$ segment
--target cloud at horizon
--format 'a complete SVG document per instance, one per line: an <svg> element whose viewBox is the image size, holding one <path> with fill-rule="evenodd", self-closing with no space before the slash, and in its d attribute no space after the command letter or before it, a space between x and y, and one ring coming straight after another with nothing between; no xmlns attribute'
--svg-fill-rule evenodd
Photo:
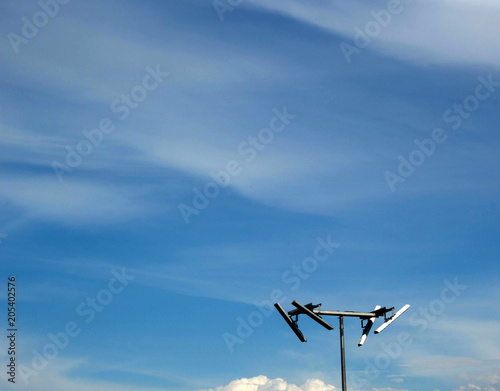
<svg viewBox="0 0 500 391"><path fill-rule="evenodd" d="M274 379L270 379L265 376L262 375L251 378L245 378L232 381L228 385L215 388L216 389L202 390L200 391L333 391L338 389L333 386L329 385L318 379L309 379L301 386L290 384L280 378Z"/></svg>

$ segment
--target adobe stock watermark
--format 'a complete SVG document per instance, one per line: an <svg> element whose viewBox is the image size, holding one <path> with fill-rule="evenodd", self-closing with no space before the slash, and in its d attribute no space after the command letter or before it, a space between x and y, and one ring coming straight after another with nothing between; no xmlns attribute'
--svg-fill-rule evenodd
<svg viewBox="0 0 500 391"><path fill-rule="evenodd" d="M141 103L147 98L149 93L157 88L170 73L161 70L158 63L154 69L150 66L146 66L144 75L142 82L131 88L128 93L121 94L120 97L112 101L110 105L110 110L114 115L114 119L107 117L102 118L94 128L89 130L83 129L82 131L83 137L75 146L65 145L66 152L65 163L54 160L51 165L57 178L60 183L64 180L63 175L72 172L81 165L85 157L89 156L103 141L104 137L112 133L116 128L116 121L122 121L129 117L131 110L137 109Z"/></svg>
<svg viewBox="0 0 500 391"><path fill-rule="evenodd" d="M238 317L235 319L237 324L235 334L227 332L223 333L222 337L230 353L235 352L235 345L244 343L253 333L255 329L261 326L268 317L275 313L274 303L281 301L287 300L287 298L282 290L276 288L269 293L268 298L260 302L256 299L253 303L258 309L250 312L246 318ZM321 263L326 261L341 244L332 242L330 234L324 239L319 237L316 239L317 245L313 251L313 255L305 258L300 263L292 265L289 269L284 271L281 277L282 283L286 285L288 290L292 292L296 291L300 286L303 280L307 279L317 270Z"/></svg>
<svg viewBox="0 0 500 391"><path fill-rule="evenodd" d="M220 21L223 22L224 20L224 14L227 12L231 12L235 10L243 1L244 0L214 0L212 4L214 8L214 9L218 16Z"/></svg>
<svg viewBox="0 0 500 391"><path fill-rule="evenodd" d="M31 377L39 375L41 371L47 367L50 361L55 359L70 343L72 339L78 336L82 331L82 329L77 321L68 321L62 331L53 334L51 333L47 334L47 338L51 342L47 342L40 350L32 349L32 354L31 365L27 367L23 365L19 365L19 376L25 385L28 385ZM96 314L102 312L107 306L111 304L115 296L123 291L135 277L127 273L124 266L119 273L115 268L110 272L113 276L109 281L106 289L102 289L93 297L88 297L75 308L76 315L81 318L85 324L89 324L96 318Z"/></svg>
<svg viewBox="0 0 500 391"><path fill-rule="evenodd" d="M409 153L407 158L401 155L398 156L399 164L397 168L397 173L390 171L385 171L384 176L390 190L395 193L397 183L403 183L415 172L417 167L421 166L426 160L434 154L440 144L442 144L449 138L447 133L442 127L437 127L431 131L430 137L422 140L416 139L414 141L416 148ZM473 93L467 96L462 102L453 104L453 107L445 111L442 117L444 122L450 124L451 130L458 130L462 125L464 120L470 118L472 113L478 110L481 104L492 96L500 85L500 81L494 81L491 73L486 78L482 76L477 77L479 82L476 86Z"/></svg>
<svg viewBox="0 0 500 391"><path fill-rule="evenodd" d="M386 344L382 342L379 346L381 351L375 358L373 362L365 359L365 365L363 375L359 376L355 374L349 375L350 389L356 390L365 389L368 383L374 381L380 377L381 373L389 367L393 361L399 358L404 348L413 344L414 340L411 334L407 332L400 332L397 336L394 341ZM416 332L421 333L425 332L431 323L444 313L448 305L454 302L468 287L459 283L456 276L453 281L445 280L444 285L438 298L432 300L424 307L420 307L417 313L413 313L409 318L410 325L417 328Z"/></svg>
<svg viewBox="0 0 500 391"><path fill-rule="evenodd" d="M370 12L371 18L362 29L357 26L354 29L354 35L352 39L352 44L345 41L342 41L339 46L347 63L351 63L354 54L358 55L367 47L372 43L374 39L380 35L382 31L390 25L394 16L401 14L405 10L406 4L411 2L414 0L389 0L385 9L379 10L378 11L372 10Z"/></svg>
<svg viewBox="0 0 500 391"><path fill-rule="evenodd" d="M225 169L217 172L210 171L208 174L213 180L205 184L202 190L193 187L193 198L190 206L185 203L181 203L177 206L186 224L190 223L193 216L197 215L210 204L210 200L216 198L220 192L220 188L226 188L230 183L232 178L240 175L244 168L242 163L236 160L230 160L225 165ZM285 105L281 111L276 108L272 109L274 115L270 120L268 126L263 128L255 135L248 136L246 140L241 142L237 147L237 151L240 156L245 158L244 162L249 163L253 162L259 154L275 139L275 135L283 131L297 115L289 113Z"/></svg>
<svg viewBox="0 0 500 391"><path fill-rule="evenodd" d="M15 54L19 54L21 44L26 45L39 34L40 30L46 26L49 23L50 19L56 17L60 10L60 6L68 4L71 0L41 0L37 2L40 8L41 9L34 13L30 19L24 16L21 18L22 26L21 24L20 35L13 32L8 32L7 37Z"/></svg>
<svg viewBox="0 0 500 391"><path fill-rule="evenodd" d="M6 239L9 235L6 233L0 233L0 244L2 243L3 239Z"/></svg>

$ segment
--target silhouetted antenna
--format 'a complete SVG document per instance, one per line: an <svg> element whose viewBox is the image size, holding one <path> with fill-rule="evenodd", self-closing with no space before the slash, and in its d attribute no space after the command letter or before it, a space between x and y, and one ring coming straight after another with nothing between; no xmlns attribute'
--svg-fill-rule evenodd
<svg viewBox="0 0 500 391"><path fill-rule="evenodd" d="M313 310L306 307L296 301L291 302L300 312L301 313L305 314L317 322L328 330L332 330L335 328L332 326L321 318L320 316L313 312Z"/></svg>
<svg viewBox="0 0 500 391"><path fill-rule="evenodd" d="M314 305L311 303L303 305L294 300L292 303L296 308L286 313L279 303L273 304L302 343L307 341L299 329L297 324L299 315L304 314L311 318L322 326L329 330L334 330L333 326L324 320L322 316L339 316L340 332L341 362L342 384L342 391L347 391L346 378L344 337L343 322L343 317L358 317L361 321L361 326L363 330L358 346L363 345L376 319L383 316L385 322L373 333L377 334L384 330L389 325L411 307L407 304L394 314L394 307L390 308L376 306L372 312L338 311L329 311L321 310L321 304ZM393 312L390 317L386 316L389 312ZM291 318L294 316L295 320Z"/></svg>
<svg viewBox="0 0 500 391"><path fill-rule="evenodd" d="M291 317L286 313L279 303L275 303L274 305L281 315L297 336L301 342L307 342L307 341L300 330L299 330L297 325L296 324L297 320L293 321Z"/></svg>

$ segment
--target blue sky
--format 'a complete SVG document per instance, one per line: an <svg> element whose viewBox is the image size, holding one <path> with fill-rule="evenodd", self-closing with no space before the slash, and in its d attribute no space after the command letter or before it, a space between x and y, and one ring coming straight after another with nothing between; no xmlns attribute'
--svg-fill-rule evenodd
<svg viewBox="0 0 500 391"><path fill-rule="evenodd" d="M390 390L491 391L500 388L499 288L498 243L500 208L498 197L500 95L498 3L489 0L373 2L357 0L342 4L329 0L295 0L191 1L70 1L65 4L24 0L1 4L0 77L0 201L1 299L6 301L6 276L16 275L19 336L17 385L8 384L5 370L0 375L3 387L38 391L239 390L339 390L338 320L330 319L336 330L328 332L305 318L299 324L309 342L301 345L276 312L268 312L267 305L277 294L288 311L292 300L323 303L325 309L371 311L376 304L393 307L411 304L411 309L383 334L370 336L362 349L357 346L361 331L358 320L345 319L348 379L357 390ZM406 332L411 340L383 365L380 356ZM322 262L310 263L319 241L337 243ZM50 357L51 336L65 332L60 348ZM247 336L237 332L241 321L258 323ZM8 360L6 340L1 338L1 362ZM69 336L66 328L76 324L79 335ZM355 50L346 57L341 45ZM105 304L92 308L92 297ZM43 367L33 367L38 353ZM229 333L239 342L226 344Z"/></svg>

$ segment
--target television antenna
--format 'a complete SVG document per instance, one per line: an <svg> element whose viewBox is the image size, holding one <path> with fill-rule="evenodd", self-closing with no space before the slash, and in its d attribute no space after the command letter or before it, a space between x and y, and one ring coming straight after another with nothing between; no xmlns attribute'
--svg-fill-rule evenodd
<svg viewBox="0 0 500 391"><path fill-rule="evenodd" d="M275 307L302 343L307 341L297 325L299 315L305 314L312 319L328 330L334 330L333 326L324 320L321 316L339 316L341 361L342 391L347 391L345 360L344 331L343 317L358 317L361 321L361 326L363 330L358 346L363 345L376 319L380 317L384 317L384 321L382 325L376 329L374 333L378 334L410 308L408 303L398 311L394 313L394 307L390 308L376 306L372 312L338 311L329 311L321 310L321 303L314 305L311 303L303 305L294 300L291 304L297 308L286 313L279 303L274 304ZM387 313L391 313L390 317Z"/></svg>

